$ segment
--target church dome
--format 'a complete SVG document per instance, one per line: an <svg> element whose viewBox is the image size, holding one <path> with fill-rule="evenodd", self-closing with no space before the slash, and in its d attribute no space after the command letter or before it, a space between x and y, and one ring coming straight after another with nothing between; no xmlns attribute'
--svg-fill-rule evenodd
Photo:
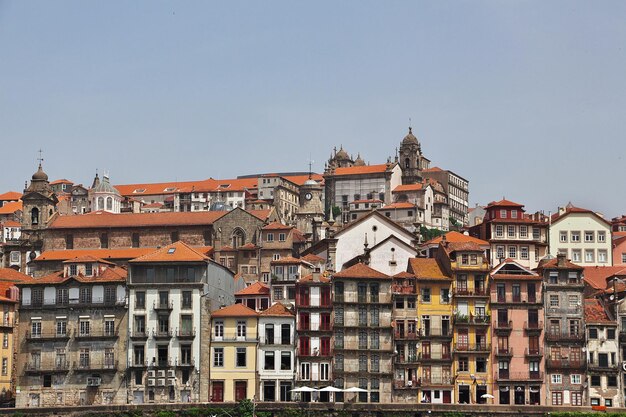
<svg viewBox="0 0 626 417"><path fill-rule="evenodd" d="M101 182L100 180L94 188L93 187L93 192L98 193L105 193L117 195L120 195L119 191L114 187L110 184L108 176L104 175Z"/></svg>
<svg viewBox="0 0 626 417"><path fill-rule="evenodd" d="M340 149L335 156L335 159L340 160L348 160L350 159L348 153L341 147Z"/></svg>
<svg viewBox="0 0 626 417"><path fill-rule="evenodd" d="M354 162L354 166L365 166L365 161L361 158L360 154L358 154L357 158Z"/></svg>
<svg viewBox="0 0 626 417"><path fill-rule="evenodd" d="M306 186L317 186L319 185L318 182L310 178L306 181L305 181L303 185Z"/></svg>
<svg viewBox="0 0 626 417"><path fill-rule="evenodd" d="M409 132L404 138L402 142L402 144L419 144L418 139L413 135L411 126L410 128L409 126Z"/></svg>
<svg viewBox="0 0 626 417"><path fill-rule="evenodd" d="M48 176L43 170L41 164L40 164L37 172L33 174L32 179L32 180L39 181L48 181Z"/></svg>

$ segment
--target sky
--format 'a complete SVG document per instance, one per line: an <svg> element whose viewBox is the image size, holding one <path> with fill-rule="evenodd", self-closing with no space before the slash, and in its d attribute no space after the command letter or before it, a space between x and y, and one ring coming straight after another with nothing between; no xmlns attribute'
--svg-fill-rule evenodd
<svg viewBox="0 0 626 417"><path fill-rule="evenodd" d="M21 190L36 169L39 148L43 150L44 168L52 180L62 178L90 185L96 170L109 172L113 184L228 178L262 172L306 171L311 158L314 171L321 172L335 145L372 163L384 163L405 136L410 123L432 165L451 170L469 180L471 205L506 198L526 205L527 211L554 211L568 202L604 213L608 218L626 213L626 1L396 1L166 1L0 1L0 191Z"/></svg>

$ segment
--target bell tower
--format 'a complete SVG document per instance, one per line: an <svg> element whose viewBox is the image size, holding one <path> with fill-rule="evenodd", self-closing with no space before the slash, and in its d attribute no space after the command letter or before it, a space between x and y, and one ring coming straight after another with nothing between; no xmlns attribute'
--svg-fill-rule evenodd
<svg viewBox="0 0 626 417"><path fill-rule="evenodd" d="M41 231L45 229L54 215L57 211L56 207L58 200L49 183L47 174L42 169L41 157L38 169L32 176L30 184L24 191L22 198L23 205L22 226L23 233L27 235L31 243L35 246L42 243Z"/></svg>
<svg viewBox="0 0 626 417"><path fill-rule="evenodd" d="M324 219L324 207L322 199L324 189L317 181L313 180L310 171L308 180L300 187L299 194L299 208L296 214L296 228L303 232L307 238L316 241L320 236L320 231L321 225Z"/></svg>
<svg viewBox="0 0 626 417"><path fill-rule="evenodd" d="M412 133L412 127L409 127L409 131L402 141L399 150L399 161L402 172L402 184L412 184L420 182L422 181L421 172L424 162L421 150L421 146L418 140Z"/></svg>

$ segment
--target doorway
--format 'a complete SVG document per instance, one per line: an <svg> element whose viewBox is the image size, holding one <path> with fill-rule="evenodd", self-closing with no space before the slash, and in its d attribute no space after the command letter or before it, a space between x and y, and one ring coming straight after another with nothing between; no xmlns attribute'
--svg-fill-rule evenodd
<svg viewBox="0 0 626 417"><path fill-rule="evenodd" d="M222 381L214 381L212 384L211 401L214 402L223 402L224 400L223 395L224 397L224 382Z"/></svg>
<svg viewBox="0 0 626 417"><path fill-rule="evenodd" d="M461 404L470 404L470 386L468 385L459 385L458 390L459 394L458 403Z"/></svg>

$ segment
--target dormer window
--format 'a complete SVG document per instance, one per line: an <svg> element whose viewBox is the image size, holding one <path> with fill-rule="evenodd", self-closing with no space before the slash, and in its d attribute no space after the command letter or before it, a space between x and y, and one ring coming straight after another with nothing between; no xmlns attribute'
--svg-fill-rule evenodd
<svg viewBox="0 0 626 417"><path fill-rule="evenodd" d="M89 264L85 264L85 276L92 276L93 274L93 264L87 263Z"/></svg>
<svg viewBox="0 0 626 417"><path fill-rule="evenodd" d="M516 219L517 217L517 210L512 210L511 213L511 217L512 219Z"/></svg>
<svg viewBox="0 0 626 417"><path fill-rule="evenodd" d="M501 209L503 210L500 210L500 218L507 218L507 213L505 209Z"/></svg>
<svg viewBox="0 0 626 417"><path fill-rule="evenodd" d="M140 189L136 189L132 192L135 193L143 193L147 190L143 188L138 188Z"/></svg>
<svg viewBox="0 0 626 417"><path fill-rule="evenodd" d="M69 275L72 276L76 276L77 274L77 265L75 264L73 264L69 266Z"/></svg>

